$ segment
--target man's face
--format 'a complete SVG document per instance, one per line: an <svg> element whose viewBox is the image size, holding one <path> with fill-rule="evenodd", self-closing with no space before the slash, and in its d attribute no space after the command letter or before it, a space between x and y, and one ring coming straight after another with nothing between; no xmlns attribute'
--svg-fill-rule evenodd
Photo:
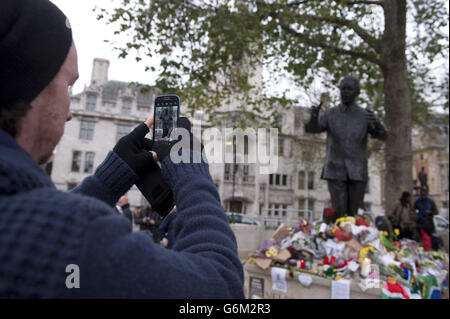
<svg viewBox="0 0 450 319"><path fill-rule="evenodd" d="M427 193L425 192L421 192L420 194L421 198L425 200L427 196Z"/></svg>
<svg viewBox="0 0 450 319"><path fill-rule="evenodd" d="M348 79L343 79L340 85L340 87L341 99L343 104L347 105L351 105L355 100L359 93L358 91L359 91L356 83L355 82Z"/></svg>
<svg viewBox="0 0 450 319"><path fill-rule="evenodd" d="M72 45L64 63L55 77L45 89L30 103L33 108L29 111L21 124L21 131L18 137L19 142L39 164L45 163L52 155L53 151L63 134L65 122L71 120L72 116L70 109L70 96L69 89L74 84L78 77L77 51L73 42Z"/></svg>

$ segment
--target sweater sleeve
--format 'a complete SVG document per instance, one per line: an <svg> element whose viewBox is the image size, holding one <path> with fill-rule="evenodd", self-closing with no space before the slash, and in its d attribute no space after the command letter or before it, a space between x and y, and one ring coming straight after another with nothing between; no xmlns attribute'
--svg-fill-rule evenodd
<svg viewBox="0 0 450 319"><path fill-rule="evenodd" d="M119 198L129 190L138 179L137 175L132 170L122 159L113 152L110 151L104 161L99 165L94 174L85 178L81 184L72 190L72 192L96 198L112 206L117 202Z"/></svg>
<svg viewBox="0 0 450 319"><path fill-rule="evenodd" d="M175 165L167 157L163 163L163 173L172 188L177 207L177 215L171 227L172 249L166 249L154 243L148 235L139 232L131 233L124 220L114 216L101 217L92 222L84 238L84 248L80 269L81 274L80 287L76 293L78 297L109 298L244 298L243 287L243 269L237 253L237 244L233 233L228 223L215 186L213 183L206 163L190 164L180 163Z"/></svg>

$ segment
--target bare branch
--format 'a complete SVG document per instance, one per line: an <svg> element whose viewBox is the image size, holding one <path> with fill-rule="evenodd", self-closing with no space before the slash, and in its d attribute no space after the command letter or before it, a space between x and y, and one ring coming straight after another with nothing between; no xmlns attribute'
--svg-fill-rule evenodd
<svg viewBox="0 0 450 319"><path fill-rule="evenodd" d="M380 40L373 36L366 30L359 25L356 21L346 19L333 16L328 17L324 16L313 15L307 14L298 14L297 17L304 20L326 22L338 26L343 26L348 28L352 30L364 41L377 52L380 53L381 40ZM276 13L277 9L287 6L274 3L272 4L265 3L264 1L257 1L257 4L263 7L267 8L271 8L272 13L269 15L279 15ZM295 4L303 4L312 0L305 0L303 1L299 1L288 4L288 5ZM365 2L379 2L377 1L362 1ZM355 0L350 2L356 2Z"/></svg>
<svg viewBox="0 0 450 319"><path fill-rule="evenodd" d="M299 15L299 19L300 18L307 20L312 20L326 22L339 26L343 26L347 27L351 29L363 40L374 49L378 52L380 52L381 41L376 38L369 33L363 28L359 26L357 22L332 16L328 17L312 15Z"/></svg>
<svg viewBox="0 0 450 319"><path fill-rule="evenodd" d="M381 1L346 1L345 4L348 5L366 4L369 5L378 5L383 7L384 5L383 0L379 0Z"/></svg>
<svg viewBox="0 0 450 319"><path fill-rule="evenodd" d="M310 38L305 34L297 31L286 25L281 24L282 29L294 36L300 39L307 44L315 47L319 47L332 50L337 53L351 56L364 59L371 62L381 66L383 65L382 61L375 56L367 53L359 52L351 50L343 49L336 46L330 45L321 41Z"/></svg>

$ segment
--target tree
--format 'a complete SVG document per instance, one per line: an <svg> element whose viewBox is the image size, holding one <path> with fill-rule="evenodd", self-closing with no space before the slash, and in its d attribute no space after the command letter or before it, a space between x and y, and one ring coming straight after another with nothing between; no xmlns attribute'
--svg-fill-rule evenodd
<svg viewBox="0 0 450 319"><path fill-rule="evenodd" d="M408 0L377 0L371 1L335 0L330 1L308 0L253 0L249 1L201 0L122 0L121 4L110 15L105 9L99 9L99 17L119 26L117 33L129 31L133 36L127 44L118 48L124 58L132 48L150 55L158 54L162 56L160 78L157 83L161 88L179 93L192 109L200 106L213 117L216 108L238 91L243 105L253 107L246 117L261 115L275 117L277 110L274 105L285 107L290 104L284 92L272 97L263 88L255 94L252 73L262 65L270 66L275 80L277 75L286 73L292 76L297 85L307 87L318 77L325 79L323 85L334 88L345 74L353 74L361 79L363 94L360 101L377 111L384 119L390 134L386 143L386 169L385 180L386 208L390 209L401 192L412 188L412 158L411 131L413 118L420 119L428 108L427 97L439 86L430 70L431 63L441 56L448 58L448 35L442 31L448 24L448 14L445 1Z"/></svg>

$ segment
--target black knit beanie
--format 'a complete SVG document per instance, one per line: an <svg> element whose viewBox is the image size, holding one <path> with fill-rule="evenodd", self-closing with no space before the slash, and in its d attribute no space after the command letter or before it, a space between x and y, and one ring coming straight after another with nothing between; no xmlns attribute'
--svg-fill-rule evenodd
<svg viewBox="0 0 450 319"><path fill-rule="evenodd" d="M65 15L53 4L47 0L1 0L0 5L0 108L12 107L18 102L32 102L39 94L54 78L64 63L72 43L72 34L70 24Z"/></svg>

